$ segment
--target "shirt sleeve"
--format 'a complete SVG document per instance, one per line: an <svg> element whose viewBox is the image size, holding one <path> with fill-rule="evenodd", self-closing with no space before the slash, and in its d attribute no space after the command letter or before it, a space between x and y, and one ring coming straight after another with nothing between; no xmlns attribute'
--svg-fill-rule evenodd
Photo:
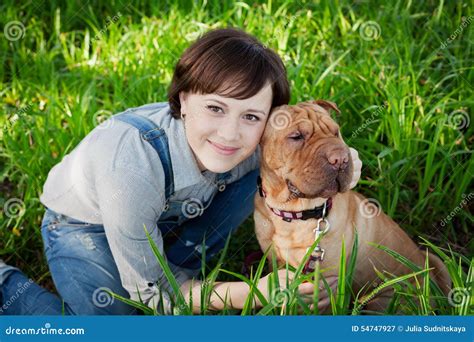
<svg viewBox="0 0 474 342"><path fill-rule="evenodd" d="M128 291L131 299L137 301L141 300L151 308L157 308L158 304L163 304L164 314L171 314L170 295L173 291L153 252L144 230L146 228L161 254L165 257L161 232L157 226L157 222L165 205L164 190L164 174L151 180L139 170L121 167L106 173L102 179L96 182L96 188L99 208L108 242L120 275L122 286ZM173 265L172 270L179 285L183 284L190 276ZM163 303L159 302L163 297Z"/></svg>

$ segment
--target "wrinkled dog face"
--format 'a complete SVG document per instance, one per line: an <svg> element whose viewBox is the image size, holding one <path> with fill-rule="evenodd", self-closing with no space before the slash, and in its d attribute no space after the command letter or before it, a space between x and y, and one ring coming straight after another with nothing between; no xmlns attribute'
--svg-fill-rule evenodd
<svg viewBox="0 0 474 342"><path fill-rule="evenodd" d="M286 183L291 193L298 197L311 198L322 197L326 198L334 195L339 192L347 191L352 178L353 167L349 149L340 136L339 127L329 114L329 109L339 110L335 104L328 101L318 100L305 102L292 106L281 106L274 109L271 114L261 141L262 149L262 169L274 171L281 181Z"/></svg>

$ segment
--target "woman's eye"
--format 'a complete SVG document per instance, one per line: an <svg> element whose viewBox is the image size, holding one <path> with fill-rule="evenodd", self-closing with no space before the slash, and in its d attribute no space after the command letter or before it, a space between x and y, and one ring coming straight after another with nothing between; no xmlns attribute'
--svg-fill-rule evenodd
<svg viewBox="0 0 474 342"><path fill-rule="evenodd" d="M246 114L244 117L250 121L260 121L260 118L258 116L251 114Z"/></svg>
<svg viewBox="0 0 474 342"><path fill-rule="evenodd" d="M217 106L209 105L206 107L213 112L218 113L220 111L222 111L222 108Z"/></svg>

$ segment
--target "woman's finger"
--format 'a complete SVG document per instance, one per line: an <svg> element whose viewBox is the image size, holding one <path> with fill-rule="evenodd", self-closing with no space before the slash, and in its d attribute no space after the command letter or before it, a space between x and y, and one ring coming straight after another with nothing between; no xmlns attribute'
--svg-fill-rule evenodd
<svg viewBox="0 0 474 342"><path fill-rule="evenodd" d="M314 291L314 286L312 283L308 282L309 283L303 283L298 286L298 291L299 293L304 295L305 294L312 294Z"/></svg>
<svg viewBox="0 0 474 342"><path fill-rule="evenodd" d="M318 304L318 308L320 312L324 311L326 310L330 303L330 298L328 297L324 299L319 301Z"/></svg>
<svg viewBox="0 0 474 342"><path fill-rule="evenodd" d="M311 302L314 294L315 288L314 284L312 283L304 283L300 285L299 284L298 290L299 294L304 298L309 297ZM327 297L328 297L328 292L322 280L319 284L319 298L321 299ZM326 280L330 288L334 291L337 286L337 282L338 278L337 277L333 277Z"/></svg>
<svg viewBox="0 0 474 342"><path fill-rule="evenodd" d="M329 298L325 298L325 299L319 301L318 304L318 309L320 313L325 311L329 306L330 304L330 300ZM309 307L312 312L314 309L314 303L312 303Z"/></svg>

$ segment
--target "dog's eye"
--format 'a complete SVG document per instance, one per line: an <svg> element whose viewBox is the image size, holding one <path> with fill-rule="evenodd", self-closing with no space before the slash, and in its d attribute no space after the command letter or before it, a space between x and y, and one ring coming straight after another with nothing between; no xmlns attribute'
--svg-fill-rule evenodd
<svg viewBox="0 0 474 342"><path fill-rule="evenodd" d="M300 132L296 132L291 134L287 137L293 140L303 140L304 138L304 137Z"/></svg>

